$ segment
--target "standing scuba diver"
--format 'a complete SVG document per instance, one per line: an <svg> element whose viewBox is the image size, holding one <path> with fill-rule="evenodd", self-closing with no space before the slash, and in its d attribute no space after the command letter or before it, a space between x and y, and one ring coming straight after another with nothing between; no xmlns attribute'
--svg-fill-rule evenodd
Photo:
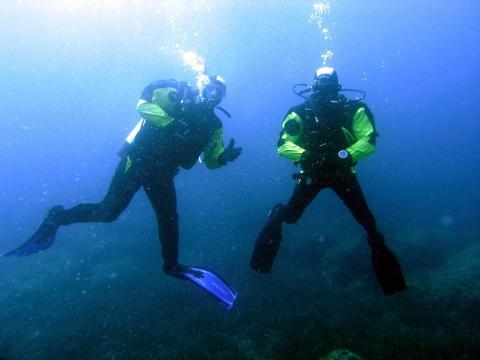
<svg viewBox="0 0 480 360"><path fill-rule="evenodd" d="M259 234L249 265L258 273L269 273L282 239L282 222L292 224L297 222L306 208L322 189L331 188L349 209L359 224L363 226L368 235L368 243L371 249L372 263L377 279L385 294L392 294L406 289L406 284L399 265L395 256L386 245L382 234L378 231L374 217L368 207L355 174L356 163L374 152L377 134L375 130L373 116L367 105L361 102L366 94L359 99L349 100L338 92L343 90L338 82L337 72L332 67L322 67L317 70L312 87L302 84L307 89L296 93L307 100L303 103L290 109L283 121L282 130L278 144L278 154L302 166L303 171L299 174L294 175L298 182L287 204L276 204L270 213L268 221ZM308 98L302 95L311 92Z"/></svg>
<svg viewBox="0 0 480 360"><path fill-rule="evenodd" d="M105 198L98 204L81 204L67 210L60 206L51 207L40 227L28 241L17 249L5 254L7 256L26 256L50 247L60 226L77 223L100 222L113 222L128 205L136 192L143 187L156 214L164 264L163 269L165 273L176 277L190 279L220 299L228 307L232 306L236 295L223 281L207 270L178 264L179 252L178 248L179 236L176 194L173 179L179 172L179 167L191 169L203 151L203 163L210 169L219 168L234 160L240 155L242 148L234 148L234 139L225 149L223 143L223 128L221 120L214 114L214 109L218 108L229 116L227 112L218 106L226 94L226 83L221 76L208 76L201 74L198 79L198 89L194 90L186 83L173 80L162 80L151 83L143 91L136 107L142 118L127 138L119 154L121 158Z"/></svg>

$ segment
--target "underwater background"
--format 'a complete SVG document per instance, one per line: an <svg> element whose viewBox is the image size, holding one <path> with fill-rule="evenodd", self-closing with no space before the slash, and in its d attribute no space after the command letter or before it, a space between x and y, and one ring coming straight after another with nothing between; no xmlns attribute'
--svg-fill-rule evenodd
<svg viewBox="0 0 480 360"><path fill-rule="evenodd" d="M240 158L225 168L210 172L201 164L175 178L179 206L181 262L216 270L238 291L238 300L229 312L193 284L163 275L155 216L142 190L116 222L108 224L80 224L61 228L51 249L28 257L0 258L0 359L319 359L338 349L348 349L362 359L480 359L480 144L479 139L480 51L479 1L227 1L121 1L56 1L0 0L0 253L16 248L36 230L49 206L101 201L119 160L116 152L137 121L136 103L144 86L154 80L172 78L194 82L196 73L182 64L181 51L194 51L205 57L209 74L220 74L227 80L227 96L222 105L234 116L230 120L223 117L226 141L233 136L244 149ZM302 101L290 91L293 84L312 82L315 69L324 63L336 67L342 86L366 90L379 134L376 153L358 165L358 175L369 204L385 237L399 258L410 289L403 293L386 298L375 280L364 232L331 190L323 190L296 225L284 225L284 240L271 275L258 275L247 266L256 236L273 204L288 199L295 184L290 175L299 170L275 153L283 116L288 108Z"/></svg>

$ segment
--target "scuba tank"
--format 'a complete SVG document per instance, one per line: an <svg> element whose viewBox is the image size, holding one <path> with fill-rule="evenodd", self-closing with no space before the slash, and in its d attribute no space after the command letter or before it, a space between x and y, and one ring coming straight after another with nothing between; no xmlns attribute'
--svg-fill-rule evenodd
<svg viewBox="0 0 480 360"><path fill-rule="evenodd" d="M125 156L127 156L136 137L145 123L145 119L141 118L133 129L125 139L124 143L118 151L117 154L122 158Z"/></svg>

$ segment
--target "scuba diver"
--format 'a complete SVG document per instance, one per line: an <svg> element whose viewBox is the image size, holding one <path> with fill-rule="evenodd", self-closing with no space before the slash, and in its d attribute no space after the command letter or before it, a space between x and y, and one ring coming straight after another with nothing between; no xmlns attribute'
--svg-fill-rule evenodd
<svg viewBox="0 0 480 360"><path fill-rule="evenodd" d="M267 222L259 233L249 265L258 273L269 273L282 239L282 223L292 224L297 222L306 208L323 188L331 188L350 210L356 220L367 232L369 245L371 249L372 263L377 279L386 295L406 290L406 284L396 257L386 245L382 234L378 231L375 219L368 207L355 173L355 165L361 160L374 152L377 134L375 128L373 116L367 105L360 101L367 95L362 91L340 88L336 71L330 67L321 67L316 72L313 85L297 84L293 89L295 93L305 99L303 103L290 109L283 121L278 147L278 154L301 166L302 172L293 176L298 182L287 204L276 204L271 211ZM349 100L340 91L356 91L364 94L359 99ZM304 90L297 92L297 86L305 86ZM310 92L308 97L303 95Z"/></svg>
<svg viewBox="0 0 480 360"><path fill-rule="evenodd" d="M202 74L197 79L197 89L193 89L187 83L174 80L162 80L151 83L143 91L137 105L137 109L141 119L126 139L125 143L119 152L120 159L107 194L99 204L81 204L67 210L60 206L51 207L40 227L28 241L17 249L3 255L6 256L26 256L50 247L59 227L76 223L101 222L113 222L128 205L137 191L142 187L155 211L164 262L163 269L166 274L184 279L190 279L220 299L228 307L232 307L236 294L222 280L207 270L178 264L179 251L178 247L179 235L176 193L173 178L179 171L179 167L186 169L192 168L203 151L203 163L210 169L217 169L236 159L241 154L242 148L234 146L234 138L226 148L223 143L223 125L213 110L219 109L229 117L228 112L218 106L226 95L226 85L222 76L209 76Z"/></svg>

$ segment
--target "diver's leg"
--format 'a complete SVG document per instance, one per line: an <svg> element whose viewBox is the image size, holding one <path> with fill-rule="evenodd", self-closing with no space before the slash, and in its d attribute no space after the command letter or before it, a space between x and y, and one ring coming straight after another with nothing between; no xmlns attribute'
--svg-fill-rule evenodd
<svg viewBox="0 0 480 360"><path fill-rule="evenodd" d="M123 159L118 166L107 195L101 203L97 204L85 204L79 205L66 211L62 206L56 206L50 209L37 231L23 244L18 248L4 255L13 256L26 256L46 249L51 246L54 241L59 226L82 222L106 222L113 221L127 205L139 187L134 170L126 168L126 159Z"/></svg>
<svg viewBox="0 0 480 360"><path fill-rule="evenodd" d="M118 165L108 191L102 202L93 204L81 204L69 209L59 211L56 217L59 225L67 225L75 223L98 222L111 222L117 219L120 213L127 207L135 193L141 186L135 165L127 164L127 160L125 157Z"/></svg>
<svg viewBox="0 0 480 360"><path fill-rule="evenodd" d="M331 185L332 188L343 201L350 210L355 218L365 229L368 235L368 242L371 248L372 264L378 281L386 295L390 295L399 292L404 291L407 287L401 268L394 254L388 247L385 242L383 235L378 231L374 217L369 209L364 196L357 179L353 173L337 179Z"/></svg>
<svg viewBox="0 0 480 360"><path fill-rule="evenodd" d="M324 186L323 182L318 181L308 184L305 180L301 180L296 186L286 206L282 215L283 219L282 220L287 223L292 224L297 222L307 207L313 200L319 192Z"/></svg>
<svg viewBox="0 0 480 360"><path fill-rule="evenodd" d="M355 174L349 174L344 176L336 178L330 183L331 187L337 195L344 203L348 208L358 223L364 227L369 237L377 238L379 235L374 217L368 206Z"/></svg>
<svg viewBox="0 0 480 360"><path fill-rule="evenodd" d="M311 202L322 188L323 184L318 182L311 184L307 184L303 179L296 187L287 205L281 204L276 204L270 213L268 221L262 228L257 237L254 249L250 261L250 265L253 270L259 273L266 273L270 272L272 266L281 243L282 237L282 223L285 222L291 224L297 222L305 209Z"/></svg>
<svg viewBox="0 0 480 360"><path fill-rule="evenodd" d="M174 269L178 264L179 248L178 250L179 236L178 218L177 207L176 192L172 176L164 176L160 175L157 177L152 176L142 184L155 212L158 224L158 228L159 236L162 248L162 255L164 262L164 270L167 272Z"/></svg>

